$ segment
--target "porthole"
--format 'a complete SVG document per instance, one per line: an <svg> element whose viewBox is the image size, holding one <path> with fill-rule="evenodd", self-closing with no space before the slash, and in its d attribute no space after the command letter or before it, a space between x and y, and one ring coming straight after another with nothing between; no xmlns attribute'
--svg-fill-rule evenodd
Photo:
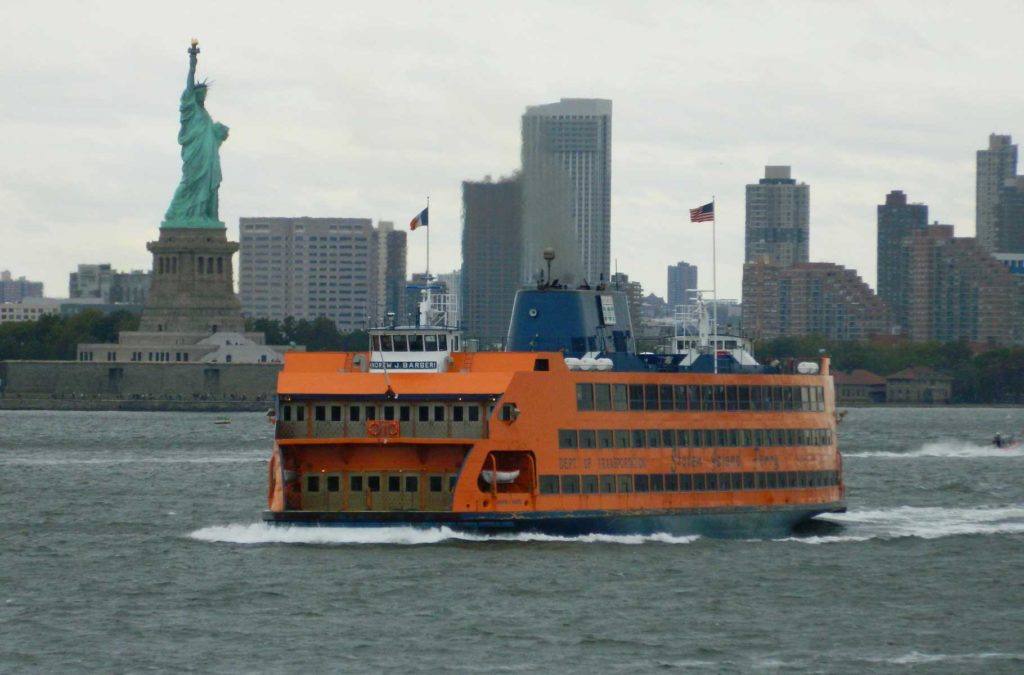
<svg viewBox="0 0 1024 675"><path fill-rule="evenodd" d="M536 318L538 315L538 310L535 308L530 308L528 312L529 316L532 318Z"/></svg>

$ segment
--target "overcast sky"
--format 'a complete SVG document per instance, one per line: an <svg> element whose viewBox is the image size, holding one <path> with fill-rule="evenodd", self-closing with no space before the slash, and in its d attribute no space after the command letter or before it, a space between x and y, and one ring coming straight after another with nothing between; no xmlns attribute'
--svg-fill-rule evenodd
<svg viewBox="0 0 1024 675"><path fill-rule="evenodd" d="M365 2L167 2L43 2L5 2L0 10L2 157L0 184L0 268L44 282L47 296L66 296L68 275L80 263L110 262L118 269L150 268L145 242L153 240L180 176L177 103L186 78L189 38L200 39L199 76L213 80L206 108L232 131L222 150L221 216L234 240L242 216L339 216L393 220L403 228L431 196L432 271L446 272L460 265L461 181L508 174L519 167L520 118L526 106L577 96L613 99L612 263L658 295L665 295L667 265L683 260L700 265L702 287L711 286L711 226L689 223L687 210L717 196L719 296L739 298L743 252L744 186L761 178L765 164L789 164L795 178L811 186L811 260L832 261L856 270L875 287L876 206L892 188L930 206L930 219L955 224L957 236L974 236L974 156L993 131L1024 140L1024 1L992 2ZM423 269L426 235L410 233L409 271Z"/></svg>

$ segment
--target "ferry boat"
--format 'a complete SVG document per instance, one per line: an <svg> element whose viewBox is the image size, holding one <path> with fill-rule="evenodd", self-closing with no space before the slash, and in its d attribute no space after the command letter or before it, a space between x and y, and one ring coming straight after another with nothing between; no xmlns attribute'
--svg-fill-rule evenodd
<svg viewBox="0 0 1024 675"><path fill-rule="evenodd" d="M483 533L534 532L568 536L593 533L779 537L818 514L845 511L841 456L837 446L835 400L827 355L784 371L758 364L741 341L727 342L703 328L697 343L677 340L666 354L638 354L624 294L611 286L568 288L541 283L516 294L506 352L469 352L448 317L450 298L425 291L418 326L373 329L368 351L353 353L288 352L277 385L274 450L269 466L267 523L282 525L443 527Z"/></svg>

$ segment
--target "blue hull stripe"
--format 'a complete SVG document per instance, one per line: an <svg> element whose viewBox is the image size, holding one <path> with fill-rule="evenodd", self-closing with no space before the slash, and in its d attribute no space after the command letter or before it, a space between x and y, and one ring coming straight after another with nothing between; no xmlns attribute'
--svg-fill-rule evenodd
<svg viewBox="0 0 1024 675"><path fill-rule="evenodd" d="M310 512L303 511L263 512L263 521L278 525L342 527L448 527L454 530L487 534L528 532L565 536L575 536L589 534L644 535L663 533L677 536L698 535L713 537L766 537L785 536L796 526L821 513L844 511L846 506L841 502L827 504L769 507L739 507L677 510L480 513L427 512Z"/></svg>

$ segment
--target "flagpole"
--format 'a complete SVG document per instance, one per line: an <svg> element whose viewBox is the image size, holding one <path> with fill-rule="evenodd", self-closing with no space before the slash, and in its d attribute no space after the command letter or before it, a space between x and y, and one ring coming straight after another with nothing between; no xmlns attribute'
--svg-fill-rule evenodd
<svg viewBox="0 0 1024 675"><path fill-rule="evenodd" d="M714 373L718 374L718 326L717 311L718 307L717 298L717 260L716 229L717 211L715 207L715 197L713 194L712 201L713 245L713 295L715 303L713 313L714 338L713 343Z"/></svg>
<svg viewBox="0 0 1024 675"><path fill-rule="evenodd" d="M426 264L426 280L429 286L430 281L429 266L429 258L430 236L429 213L429 196L427 196L427 215L428 219L427 228L427 241Z"/></svg>

